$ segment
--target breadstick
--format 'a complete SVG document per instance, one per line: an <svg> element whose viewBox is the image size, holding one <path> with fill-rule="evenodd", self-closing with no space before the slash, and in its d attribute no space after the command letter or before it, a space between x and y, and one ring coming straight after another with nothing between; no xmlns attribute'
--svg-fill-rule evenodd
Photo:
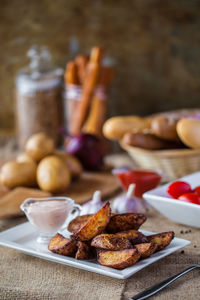
<svg viewBox="0 0 200 300"><path fill-rule="evenodd" d="M66 85L66 94L65 113L66 118L65 122L69 133L71 133L72 119L73 115L77 108L80 97L80 89L81 89L77 71L77 67L75 63L75 62L72 61L67 64L66 69L64 76Z"/></svg>
<svg viewBox="0 0 200 300"><path fill-rule="evenodd" d="M86 69L89 58L87 55L78 55L77 57L76 55L75 62L76 65L78 70L78 74L79 80L81 84L84 82L86 71Z"/></svg>
<svg viewBox="0 0 200 300"><path fill-rule="evenodd" d="M102 56L102 52L101 48L95 46L92 50L90 59L87 65L86 73L85 75L85 79L83 83L83 87L82 92L80 99L80 102L75 112L72 123L72 129L71 131L73 135L76 135L80 133L81 129L82 126L86 118L90 104L96 85L98 81L100 70L100 63Z"/></svg>
<svg viewBox="0 0 200 300"><path fill-rule="evenodd" d="M83 127L82 131L88 133L93 134L97 136L102 136L102 128L106 118L107 108L107 98L108 88L112 80L113 76L113 70L110 68L106 67L102 67L100 74L99 83L93 97L89 114L87 119Z"/></svg>

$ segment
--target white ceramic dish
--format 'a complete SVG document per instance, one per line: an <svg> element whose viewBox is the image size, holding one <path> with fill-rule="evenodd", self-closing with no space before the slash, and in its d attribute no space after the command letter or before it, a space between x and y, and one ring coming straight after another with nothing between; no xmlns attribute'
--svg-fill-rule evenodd
<svg viewBox="0 0 200 300"><path fill-rule="evenodd" d="M152 190L143 194L144 199L153 207L161 213L166 217L175 222L178 223L198 228L200 228L200 205L193 204L173 199L169 196L167 192L167 188L170 183L169 183L162 186ZM196 172L178 179L183 180L191 184L192 188L196 187L196 186L200 185L200 172Z"/></svg>
<svg viewBox="0 0 200 300"><path fill-rule="evenodd" d="M47 245L39 245L36 241L37 233L32 225L28 221L27 223L22 224L0 233L0 245L12 248L20 251L26 254L62 264L81 269L115 278L122 279L127 278L149 265L174 252L190 244L189 241L178 238L174 238L169 246L163 250L152 255L150 258L140 261L133 266L122 270L118 270L107 267L102 266L98 264L95 260L86 261L82 260L77 260L73 258L68 257L52 253L47 249ZM144 231L140 231L147 235L152 234L152 232Z"/></svg>

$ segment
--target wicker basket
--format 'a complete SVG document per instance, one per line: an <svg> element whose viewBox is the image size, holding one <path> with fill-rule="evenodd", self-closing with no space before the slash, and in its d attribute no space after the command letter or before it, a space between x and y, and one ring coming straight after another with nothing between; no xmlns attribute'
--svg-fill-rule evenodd
<svg viewBox="0 0 200 300"><path fill-rule="evenodd" d="M127 151L138 167L148 169L158 170L162 172L163 182L166 182L176 180L176 179L186 175L200 170L200 150L188 149L158 150L160 151L147 150L131 146L126 145L120 142L121 147L126 151Z"/></svg>

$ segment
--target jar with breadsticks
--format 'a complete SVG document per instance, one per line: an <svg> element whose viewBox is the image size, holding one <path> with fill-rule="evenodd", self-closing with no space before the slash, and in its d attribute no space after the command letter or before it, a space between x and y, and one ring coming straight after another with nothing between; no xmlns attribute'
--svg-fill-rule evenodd
<svg viewBox="0 0 200 300"><path fill-rule="evenodd" d="M89 56L80 54L67 64L65 75L66 88L67 92L65 102L65 108L66 106L65 114L67 117L67 127L66 150L72 154L77 155L85 167L91 169L96 165L97 166L101 165L100 160L96 157L101 157L102 158L104 150L102 151L106 143L102 133L102 128L107 116L107 105L109 88L113 79L113 68L110 66L105 66L103 62L103 51L101 47L93 47ZM74 150L74 145L81 145L78 149ZM89 155L91 146L93 147L92 156ZM93 160L92 164L87 162Z"/></svg>
<svg viewBox="0 0 200 300"><path fill-rule="evenodd" d="M111 140L117 140L122 148L131 156L136 166L140 168L147 169L159 170L162 172L163 182L171 181L193 172L199 171L200 165L200 109L196 108L194 109L184 109L159 113L147 117L131 116L119 116L108 119L104 124L103 131L105 137Z"/></svg>

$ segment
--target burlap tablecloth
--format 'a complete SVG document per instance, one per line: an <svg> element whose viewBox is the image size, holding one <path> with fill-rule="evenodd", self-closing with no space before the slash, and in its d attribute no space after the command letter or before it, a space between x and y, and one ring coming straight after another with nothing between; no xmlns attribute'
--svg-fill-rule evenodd
<svg viewBox="0 0 200 300"><path fill-rule="evenodd" d="M120 299L128 299L132 296L150 286L182 270L192 264L200 262L200 230L176 224L169 221L158 213L154 211L148 214L148 219L142 228L151 231L163 231L174 230L177 237L185 238L191 241L191 245L185 248L184 251L180 250L140 271L127 280L119 280L92 273L36 258L26 255L14 250L3 247L0 247L0 299L14 299L18 300L31 299L82 299L109 299L117 300ZM186 300L191 299L200 299L200 271L196 270L189 273L152 298L153 299L169 300L176 299ZM4 230L26 220L24 218L13 220L0 222L0 231Z"/></svg>

